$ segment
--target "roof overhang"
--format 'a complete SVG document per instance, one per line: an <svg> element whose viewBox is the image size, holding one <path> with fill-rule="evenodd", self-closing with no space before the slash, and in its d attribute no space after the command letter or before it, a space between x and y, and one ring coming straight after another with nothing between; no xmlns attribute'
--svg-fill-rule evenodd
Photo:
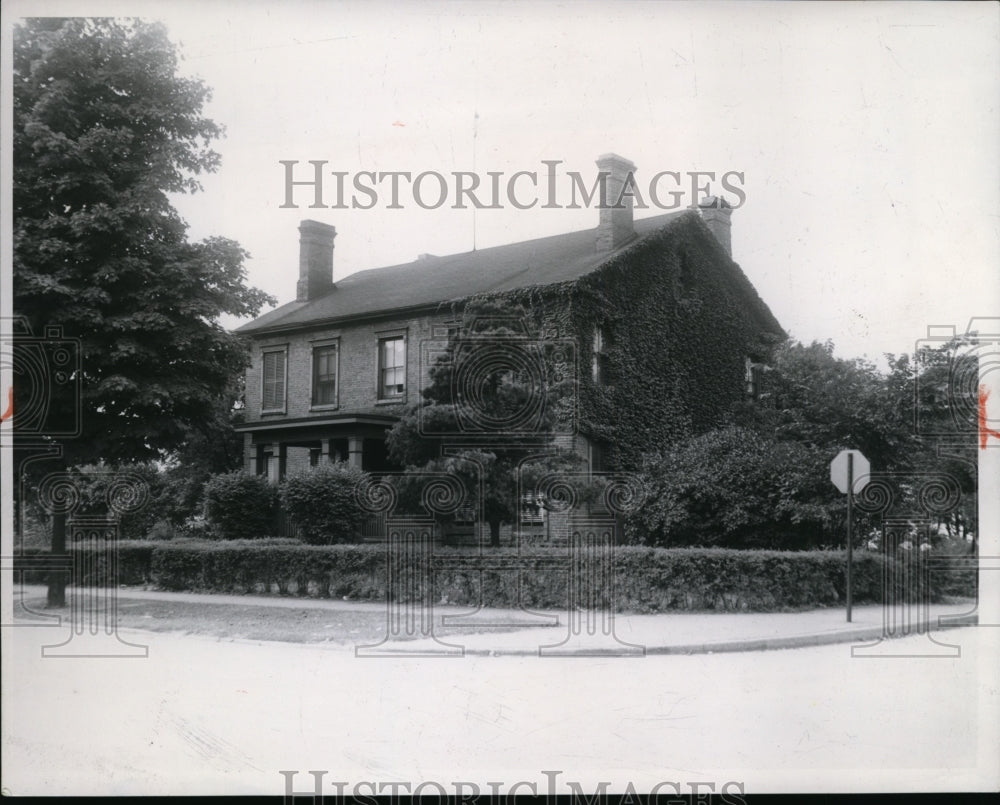
<svg viewBox="0 0 1000 805"><path fill-rule="evenodd" d="M391 415L331 415L327 416L305 417L286 419L246 422L235 425L234 430L238 432L248 432L268 430L277 430L294 428L299 429L310 427L328 427L332 425L362 425L391 426L397 422L399 417Z"/></svg>
<svg viewBox="0 0 1000 805"><path fill-rule="evenodd" d="M455 300L443 300L403 308L399 307L353 315L311 320L306 322L292 324L265 326L248 330L252 322L233 331L236 335L243 335L251 337L259 337L329 328L341 327L374 321L404 318L422 314L427 315L439 312L443 306L463 306L465 299Z"/></svg>

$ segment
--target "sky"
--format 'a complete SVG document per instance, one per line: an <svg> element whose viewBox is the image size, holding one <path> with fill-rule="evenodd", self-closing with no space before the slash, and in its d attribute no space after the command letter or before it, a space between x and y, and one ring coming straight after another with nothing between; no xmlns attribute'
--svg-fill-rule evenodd
<svg viewBox="0 0 1000 805"><path fill-rule="evenodd" d="M285 209L285 160L325 160L327 171L477 171L545 170L541 160L561 160L559 168L594 177L596 156L613 151L634 161L640 184L661 171L742 172L746 202L733 213L733 255L786 330L799 341L832 340L842 358L909 352L931 324L965 327L971 317L1000 316L1000 228L996 200L1000 177L1000 13L995 3L418 3L406 5L299 2L32 3L30 13L135 14L163 21L183 54L182 73L201 77L214 91L205 113L227 128L216 148L223 158L220 171L203 179L204 193L174 199L194 239L217 235L234 238L249 251L248 280L286 303L294 297L298 266L298 223L306 217L336 225L335 279L366 268L409 262L422 253L449 254L596 226L596 209L423 209L408 198L401 209L388 209L384 197L374 209L309 209L309 191L296 190L297 209Z"/></svg>

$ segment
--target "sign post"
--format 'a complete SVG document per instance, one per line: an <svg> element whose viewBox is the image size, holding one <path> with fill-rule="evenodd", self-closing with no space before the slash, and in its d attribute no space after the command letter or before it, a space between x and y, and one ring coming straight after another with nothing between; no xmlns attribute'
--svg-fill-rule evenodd
<svg viewBox="0 0 1000 805"><path fill-rule="evenodd" d="M846 619L849 624L852 620L852 595L853 535L852 523L853 511L854 456L852 452L847 455L847 513L846 517L847 549L846 590Z"/></svg>
<svg viewBox="0 0 1000 805"><path fill-rule="evenodd" d="M858 450L842 450L832 461L830 467L830 478L838 490L847 495L846 536L847 540L846 595L846 617L848 623L852 621L853 588L852 583L853 545L853 494L867 486L870 470L870 464L865 456ZM859 479L856 483L855 478Z"/></svg>

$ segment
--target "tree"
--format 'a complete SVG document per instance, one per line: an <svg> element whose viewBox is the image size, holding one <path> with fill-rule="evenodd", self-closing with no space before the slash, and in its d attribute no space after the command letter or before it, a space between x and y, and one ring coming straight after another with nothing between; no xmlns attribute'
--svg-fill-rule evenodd
<svg viewBox="0 0 1000 805"><path fill-rule="evenodd" d="M219 324L219 315L253 316L272 298L245 285L245 251L235 242L218 236L196 243L188 242L185 224L170 204L169 194L200 190L196 176L217 169L220 156L209 147L223 129L201 115L210 90L200 81L177 75L178 56L162 25L133 19L31 19L14 28L13 152L14 312L25 318L36 338L50 325L60 325L63 336L79 346L81 368L64 383L51 385L46 420L33 436L71 432L78 417L81 436L61 441L63 463L70 466L103 459L111 462L150 459L185 442L191 428L208 419L248 361L247 345ZM15 426L31 411L33 388L15 381ZM53 523L53 551L61 551L59 531L65 524ZM50 586L50 604L60 605L65 597Z"/></svg>
<svg viewBox="0 0 1000 805"><path fill-rule="evenodd" d="M832 457L843 448L860 449L878 470L894 469L907 463L915 438L904 400L892 393L883 374L871 363L862 359L840 359L833 354L834 346L831 341L806 345L789 340L777 349L763 380L763 398L741 404L734 409L733 423L751 427L783 440L790 440L830 452Z"/></svg>
<svg viewBox="0 0 1000 805"><path fill-rule="evenodd" d="M961 498L954 510L939 520L938 525L946 528L949 535L965 541L971 534L975 551L978 525L977 486L977 458L979 374L978 338L967 335L960 335L946 341L921 343L913 355L886 355L890 369L886 383L904 411L906 421L914 438L908 461L911 468L950 477L957 483Z"/></svg>
<svg viewBox="0 0 1000 805"><path fill-rule="evenodd" d="M843 448L859 449L869 458L874 473L895 475L892 482L901 508L920 508L913 498L912 480L930 474L952 476L962 495L961 503L942 524L962 535L970 528L974 529L975 495L975 403L979 371L968 337L960 337L949 342L923 344L914 355L885 355L889 370L885 373L866 360L835 358L832 342L803 344L789 340L778 349L763 379L761 399L734 406L730 422L754 431L762 437L800 445L830 460Z"/></svg>
<svg viewBox="0 0 1000 805"><path fill-rule="evenodd" d="M841 533L832 528L843 514L842 498L828 481L826 452L794 441L783 441L751 429L728 427L699 435L672 446L661 455L649 456L644 470L648 485L648 504L630 520L632 529L643 543L668 547L692 545L743 548L798 549L828 547L837 541Z"/></svg>
<svg viewBox="0 0 1000 805"><path fill-rule="evenodd" d="M243 467L243 438L233 427L245 418L242 406L245 375L241 373L233 377L227 393L217 398L212 408L205 417L185 425L185 435L183 441L167 454L163 462L163 492L160 509L161 518L174 526L180 526L202 511L204 484L214 475L235 471Z"/></svg>
<svg viewBox="0 0 1000 805"><path fill-rule="evenodd" d="M544 477L559 473L586 495L589 487L579 479L583 457L557 444L555 436L564 430L575 386L569 373L559 374L557 345L538 337L537 331L523 311L495 301L470 304L465 309L460 326L456 327L434 360L422 401L409 407L387 436L389 458L406 467L407 476L399 481L400 505L414 509L419 505L422 481L429 473L445 473L460 481L468 501L481 513L490 529L490 545L499 547L501 525L515 523L521 507L517 489L529 490Z"/></svg>

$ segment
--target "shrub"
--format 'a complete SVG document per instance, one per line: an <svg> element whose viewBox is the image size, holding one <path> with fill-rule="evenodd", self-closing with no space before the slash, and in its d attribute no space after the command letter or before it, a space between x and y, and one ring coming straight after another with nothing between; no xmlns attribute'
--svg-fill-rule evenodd
<svg viewBox="0 0 1000 805"><path fill-rule="evenodd" d="M269 484L264 476L253 475L240 471L215 475L205 484L205 506L206 516L224 539L254 538L270 535L273 530L277 507L277 491Z"/></svg>
<svg viewBox="0 0 1000 805"><path fill-rule="evenodd" d="M158 520L163 483L163 476L152 463L118 464L112 465L100 463L74 467L69 472L72 483L78 494L78 503L73 516L92 516L109 517L117 520L119 537L124 540L143 539ZM116 512L109 504L109 495L113 496L124 493L120 502L126 504L130 510ZM133 492L140 497L132 498Z"/></svg>
<svg viewBox="0 0 1000 805"><path fill-rule="evenodd" d="M158 543L142 541L119 541L117 547L115 585L137 585L150 583L152 576L152 559ZM101 584L108 578L106 566L107 554L104 546L95 551L89 543L70 544L67 550L75 563L85 569L83 580L84 585ZM45 584L50 572L43 567L32 567L22 570L22 560L31 560L50 555L50 550L28 549L14 556L15 581L19 576L24 583Z"/></svg>
<svg viewBox="0 0 1000 805"><path fill-rule="evenodd" d="M363 516L354 490L367 476L362 470L344 461L332 464L326 464L291 475L282 483L279 494L282 507L298 528L303 540L312 545L323 545L357 540Z"/></svg>
<svg viewBox="0 0 1000 805"><path fill-rule="evenodd" d="M195 515L185 520L177 529L176 536L183 539L208 540L219 539L220 535L212 523L208 521L204 515Z"/></svg>
<svg viewBox="0 0 1000 805"><path fill-rule="evenodd" d="M633 541L653 546L671 547L688 546L775 549L804 549L829 546L840 541L840 533L834 526L843 503L828 479L829 455L797 443L778 441L745 428L729 427L684 440L663 455L647 461L644 471L649 497L642 509L629 520L629 532Z"/></svg>
<svg viewBox="0 0 1000 805"><path fill-rule="evenodd" d="M172 524L164 520L160 520L155 523L149 531L146 539L155 540L172 540L176 535L176 530Z"/></svg>
<svg viewBox="0 0 1000 805"><path fill-rule="evenodd" d="M414 569L421 567L419 555L397 569L402 575L395 590L386 589L387 557L385 545L305 545L285 538L240 541L206 542L175 540L168 542L123 542L119 547L119 580L122 584L151 582L163 589L245 593L255 592L344 597L362 600L423 600L429 578ZM615 611L641 613L686 610L775 611L843 605L845 597L845 557L842 551L774 551L624 547L616 550L613 567ZM563 609L567 606L567 550L548 548L521 554L511 551L491 552L486 570L469 553L440 551L433 556L433 600L459 605ZM892 594L915 602L924 591L911 584L904 587L900 563L876 552L858 551L854 559L854 602L860 605L883 602L882 578L886 560L893 564L899 586ZM974 573L970 586L956 584L954 579L931 577L931 600L939 600L948 595L974 596ZM73 551L93 569L102 558L81 556L89 548L78 547ZM27 571L31 577L40 581L43 571ZM585 561L579 572L589 572Z"/></svg>

